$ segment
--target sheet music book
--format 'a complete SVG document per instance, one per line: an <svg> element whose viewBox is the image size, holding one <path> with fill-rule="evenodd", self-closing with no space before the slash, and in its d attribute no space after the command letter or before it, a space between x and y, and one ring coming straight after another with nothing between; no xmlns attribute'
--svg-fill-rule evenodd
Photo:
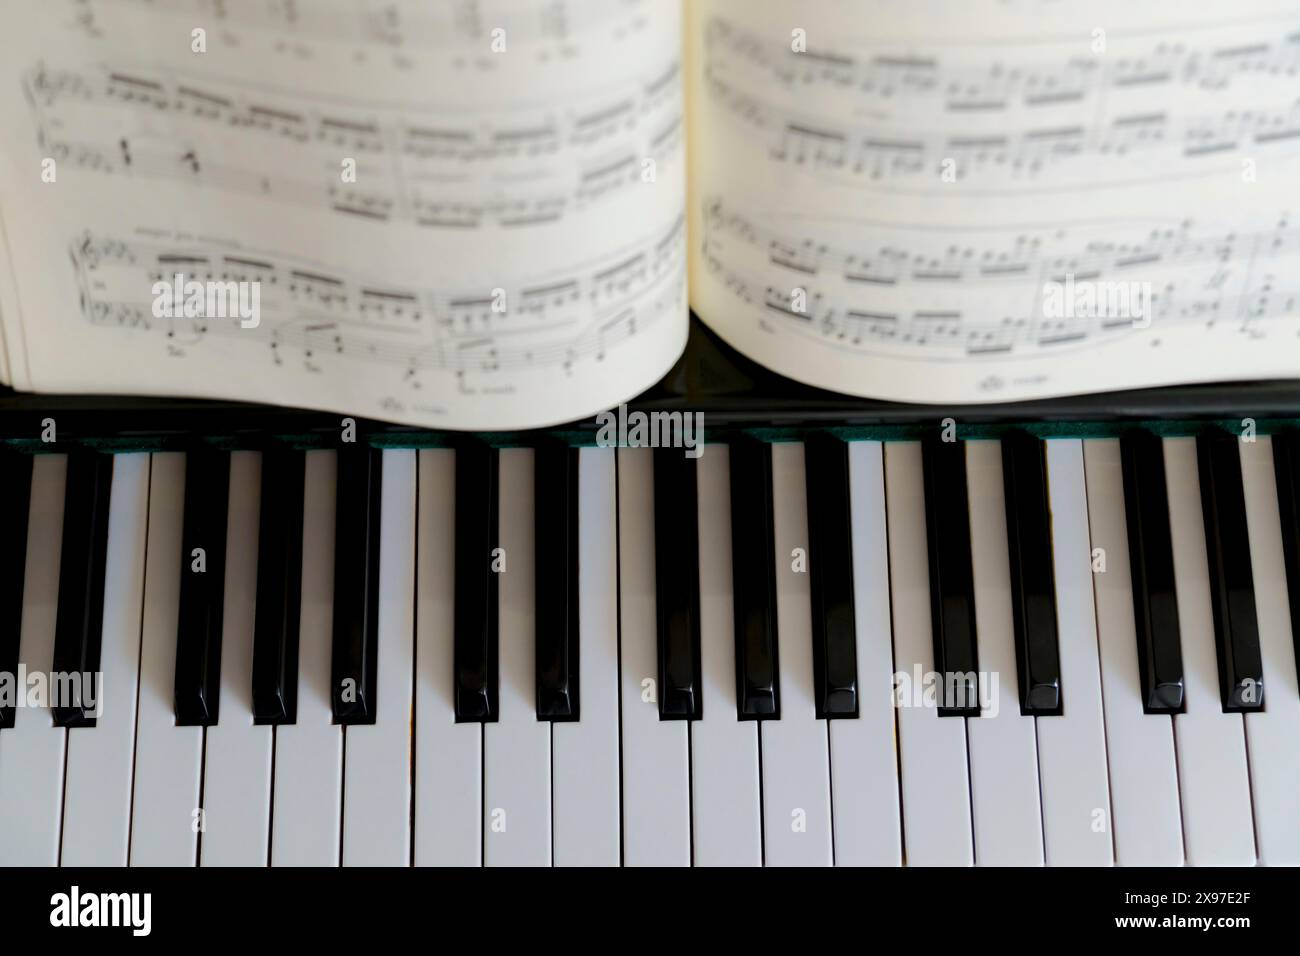
<svg viewBox="0 0 1300 956"><path fill-rule="evenodd" d="M587 417L652 387L681 355L691 311L745 356L798 381L858 396L926 403L1001 401L1197 381L1300 377L1300 8L1281 0L1191 4L1175 0L916 0L180 0L4 0L0 61L0 379L20 390L209 397L301 406L443 429L534 428Z"/></svg>

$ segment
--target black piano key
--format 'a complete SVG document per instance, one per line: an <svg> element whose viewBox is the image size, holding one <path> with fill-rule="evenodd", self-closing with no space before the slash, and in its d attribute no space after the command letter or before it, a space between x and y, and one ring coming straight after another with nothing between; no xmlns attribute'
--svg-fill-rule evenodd
<svg viewBox="0 0 1300 956"><path fill-rule="evenodd" d="M499 617L497 572L493 570L493 552L499 542L499 451L481 443L468 443L456 448L454 645L455 711L457 722L495 722L498 718L498 665Z"/></svg>
<svg viewBox="0 0 1300 956"><path fill-rule="evenodd" d="M303 551L305 452L288 448L273 448L262 453L262 465L252 682L254 722L260 724L293 724L296 720Z"/></svg>
<svg viewBox="0 0 1300 956"><path fill-rule="evenodd" d="M213 448L201 448L186 454L185 492L181 554L177 557L181 563L174 693L176 721L179 726L210 726L218 723L230 467L230 453ZM196 565L198 549L202 550L202 565Z"/></svg>
<svg viewBox="0 0 1300 956"><path fill-rule="evenodd" d="M8 515L0 541L0 674L16 675L19 665L21 625L33 462L33 456L6 451L0 454L0 506ZM0 702L0 730L14 727L15 707Z"/></svg>
<svg viewBox="0 0 1300 956"><path fill-rule="evenodd" d="M376 720L381 488L382 480L382 450L348 442L337 453L336 509L334 571L331 700L334 722L342 724L373 724Z"/></svg>
<svg viewBox="0 0 1300 956"><path fill-rule="evenodd" d="M977 672L978 666L965 449L964 443L925 439L922 444L935 672L941 677L939 716L979 716Z"/></svg>
<svg viewBox="0 0 1300 956"><path fill-rule="evenodd" d="M1033 435L1016 431L1003 437L1001 442L1014 634L1021 710L1023 715L1060 715L1062 711L1061 681L1050 514L1044 444Z"/></svg>
<svg viewBox="0 0 1300 956"><path fill-rule="evenodd" d="M112 456L84 450L68 453L53 668L56 673L94 675L100 670L105 577L107 555L109 511L113 463ZM89 700L74 699L53 708L54 724L63 727L94 726L95 720ZM74 686L84 686L84 682L73 682ZM100 690L95 686L95 699Z"/></svg>
<svg viewBox="0 0 1300 956"><path fill-rule="evenodd" d="M1298 674L1300 678L1300 433L1293 429L1288 429L1274 435L1271 439L1280 516L1284 562L1286 570L1292 632Z"/></svg>
<svg viewBox="0 0 1300 956"><path fill-rule="evenodd" d="M1258 711L1264 708L1264 683L1240 456L1236 437L1220 430L1197 437L1198 464L1210 578L1210 586L1223 706L1226 712Z"/></svg>
<svg viewBox="0 0 1300 956"><path fill-rule="evenodd" d="M772 464L771 449L766 443L743 437L730 444L729 455L733 590L738 716L741 720L779 718L780 710L776 608L776 572Z"/></svg>
<svg viewBox="0 0 1300 956"><path fill-rule="evenodd" d="M535 453L535 645L537 715L540 720L573 721L580 717L579 680L579 450L555 444L539 447Z"/></svg>
<svg viewBox="0 0 1300 956"><path fill-rule="evenodd" d="M1184 708L1184 681L1166 479L1162 439L1151 432L1135 431L1122 435L1120 442L1137 648L1144 707L1147 713L1178 713Z"/></svg>
<svg viewBox="0 0 1300 956"><path fill-rule="evenodd" d="M703 713L701 668L697 482L694 459L687 458L680 448L664 448L654 451L654 505L656 596L659 678L659 706L661 719L700 719Z"/></svg>
<svg viewBox="0 0 1300 956"><path fill-rule="evenodd" d="M805 443L806 496L809 540L810 595L816 711L818 718L856 717L858 713L855 608L851 532L848 444L836 437L814 436Z"/></svg>

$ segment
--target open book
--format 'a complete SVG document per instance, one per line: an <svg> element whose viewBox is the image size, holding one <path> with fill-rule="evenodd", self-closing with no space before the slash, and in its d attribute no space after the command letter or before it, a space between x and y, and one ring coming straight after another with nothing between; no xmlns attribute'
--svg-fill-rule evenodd
<svg viewBox="0 0 1300 956"><path fill-rule="evenodd" d="M1300 12L1291 0L1192 3L1170 0L438 0L4 0L0 28L0 304L3 380L21 390L213 397L309 407L433 427L483 430L545 426L589 416L652 387L681 354L692 310L725 341L764 366L804 383L855 395L918 403L1001 401L1182 382L1300 376L1300 204Z"/></svg>

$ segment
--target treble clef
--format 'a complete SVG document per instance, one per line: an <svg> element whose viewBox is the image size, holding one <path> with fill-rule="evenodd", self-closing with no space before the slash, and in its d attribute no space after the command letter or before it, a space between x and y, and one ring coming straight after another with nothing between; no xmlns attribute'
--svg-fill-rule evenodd
<svg viewBox="0 0 1300 956"><path fill-rule="evenodd" d="M76 258L90 270L97 269L101 260L100 245L88 231L81 240L76 249Z"/></svg>

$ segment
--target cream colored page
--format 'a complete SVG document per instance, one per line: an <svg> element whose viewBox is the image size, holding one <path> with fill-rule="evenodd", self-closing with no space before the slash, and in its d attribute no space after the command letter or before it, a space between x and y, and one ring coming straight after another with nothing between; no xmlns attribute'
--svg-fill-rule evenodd
<svg viewBox="0 0 1300 956"><path fill-rule="evenodd" d="M723 339L762 364L803 382L857 395L916 402L1000 401L1192 381L1300 376L1300 8L1285 2L1187 3L1180 0L1068 3L1063 0L808 0L691 0L690 17L691 306Z"/></svg>
<svg viewBox="0 0 1300 956"><path fill-rule="evenodd" d="M7 341L0 343L0 384L8 386L12 386L13 380L8 357L8 352ZM0 332L3 328L3 321L0 317Z"/></svg>
<svg viewBox="0 0 1300 956"><path fill-rule="evenodd" d="M30 389L22 360L21 330L17 321L18 310L15 298L16 288L8 249L3 206L0 206L0 336L3 340L0 350L0 382L17 389Z"/></svg>
<svg viewBox="0 0 1300 956"><path fill-rule="evenodd" d="M0 190L16 285L2 301L7 331L21 325L25 366L36 391L158 393L281 403L436 427L490 429L542 426L583 417L630 397L657 381L679 356L687 331L681 10L677 0L382 0L170 0L6 0L0 46ZM208 290L231 282L244 299L204 297L202 315L186 314L188 294L177 275ZM250 320L255 288L260 318Z"/></svg>
<svg viewBox="0 0 1300 956"><path fill-rule="evenodd" d="M12 273L5 236L3 209L0 209L0 384L7 386L15 386L15 380L10 360L9 332L4 322L6 289L12 286Z"/></svg>
<svg viewBox="0 0 1300 956"><path fill-rule="evenodd" d="M0 384L11 387L14 383L8 356L8 347L7 342L0 338ZM0 305L0 335L3 335L3 317L2 313L3 307Z"/></svg>

